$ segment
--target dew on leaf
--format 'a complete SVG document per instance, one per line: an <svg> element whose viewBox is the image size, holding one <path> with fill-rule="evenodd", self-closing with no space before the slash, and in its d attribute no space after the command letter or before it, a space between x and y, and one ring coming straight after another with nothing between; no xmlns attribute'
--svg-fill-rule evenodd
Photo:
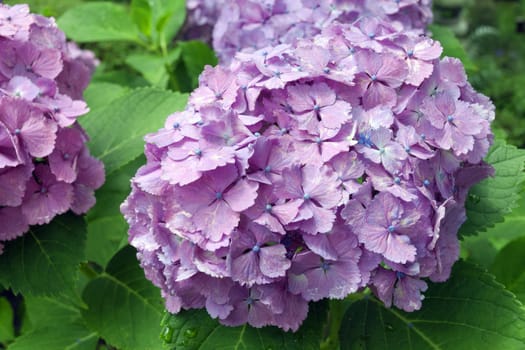
<svg viewBox="0 0 525 350"><path fill-rule="evenodd" d="M197 329L193 328L188 328L190 329L186 329L184 333L184 336L188 338L195 338L197 335Z"/></svg>

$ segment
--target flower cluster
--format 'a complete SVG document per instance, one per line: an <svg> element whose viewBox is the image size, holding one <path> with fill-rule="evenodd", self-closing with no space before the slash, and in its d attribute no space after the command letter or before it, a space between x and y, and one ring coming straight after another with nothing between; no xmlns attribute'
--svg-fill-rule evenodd
<svg viewBox="0 0 525 350"><path fill-rule="evenodd" d="M401 31L389 22L366 17L352 25L332 24L317 36L248 53L239 53L229 67L206 68L186 110L169 116L162 130L146 136L146 163L132 180L132 193L120 208L130 225L129 242L138 249L138 256L148 278L161 288L168 310L175 313L182 309L204 308L226 326L247 323L253 326L276 325L285 330L296 330L307 315L308 302L328 298L343 298L368 286L386 305L412 311L420 308L427 281L446 281L460 250L456 233L465 219L464 203L469 186L492 174L492 168L482 162L493 139L489 126L495 115L490 100L471 89L460 61L452 58L440 59L441 45L415 31Z"/></svg>
<svg viewBox="0 0 525 350"><path fill-rule="evenodd" d="M90 156L85 144L88 138L76 121L77 117L89 111L81 96L97 63L92 53L80 50L76 45L66 42L64 34L57 27L54 20L31 14L27 5L8 6L0 4L0 92L0 223L0 254L3 247L1 242L16 238L28 230L29 226L48 223L54 216L70 209L79 214L87 211L96 202L92 191L101 186L104 179L103 163Z"/></svg>
<svg viewBox="0 0 525 350"><path fill-rule="evenodd" d="M363 16L380 17L387 20L399 29L416 29L423 30L432 21L431 0L341 0L319 1L303 0L229 1L189 0L187 4L188 12L188 25L185 32L194 38L199 37L206 40L210 37L210 32L213 27L213 46L222 63L228 63L239 50L254 50L285 43L293 44L298 38L309 38L321 32L322 28L335 21L346 23L351 23Z"/></svg>

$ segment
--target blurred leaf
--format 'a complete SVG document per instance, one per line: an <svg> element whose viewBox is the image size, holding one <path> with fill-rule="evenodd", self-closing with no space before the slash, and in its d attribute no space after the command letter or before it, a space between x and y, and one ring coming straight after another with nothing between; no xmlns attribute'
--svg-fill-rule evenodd
<svg viewBox="0 0 525 350"><path fill-rule="evenodd" d="M131 0L130 13L131 11L131 17L141 32L148 37L151 37L152 31L152 10L150 5L150 1L146 0Z"/></svg>
<svg viewBox="0 0 525 350"><path fill-rule="evenodd" d="M442 26L435 24L429 25L429 29L432 34L432 38L439 41L443 47L443 56L455 57L461 60L468 74L476 71L477 67L469 57L463 46L454 33L450 28Z"/></svg>
<svg viewBox="0 0 525 350"><path fill-rule="evenodd" d="M492 228L488 229L486 233L482 235L488 238L498 250L500 250L511 241L519 237L525 236L525 197L522 189L519 200L517 202L517 207L513 209L511 213L505 216L504 222L496 225Z"/></svg>
<svg viewBox="0 0 525 350"><path fill-rule="evenodd" d="M34 226L23 236L13 241L7 242L5 251L0 257L0 280L3 284L12 288L14 292L37 296L48 295L54 295L74 290L74 286L78 271L78 265L84 258L84 252L86 233L85 221L80 217L69 213L55 218L51 223L43 226Z"/></svg>
<svg viewBox="0 0 525 350"><path fill-rule="evenodd" d="M514 215L515 211L521 210L517 208L510 214L505 217L505 221L497 224L479 236L465 236L461 244L465 259L466 258L489 269L499 251L508 243L517 238L525 236L525 216L519 215Z"/></svg>
<svg viewBox="0 0 525 350"><path fill-rule="evenodd" d="M141 75L135 73L135 71L126 67L126 69L108 70L104 70L104 67L100 68L105 64L103 62L97 69L94 74L92 78L92 82L90 85L101 83L105 83L114 84L123 87L129 88L133 88L146 87L150 85Z"/></svg>
<svg viewBox="0 0 525 350"><path fill-rule="evenodd" d="M105 184L96 192L97 202L87 215L87 228L88 232L86 248L86 256L87 260L95 262L104 267L117 251L127 244L127 234L128 226L120 212L120 205L130 192L130 180L134 175L139 167L146 162L144 156L141 156L119 169L107 177Z"/></svg>
<svg viewBox="0 0 525 350"><path fill-rule="evenodd" d="M7 0L3 2L10 5L21 4L27 4L30 6L31 12L35 13L39 13L45 16L50 17L56 17L61 14L68 9L81 3L82 3L82 0L55 0L51 1L47 0Z"/></svg>
<svg viewBox="0 0 525 350"><path fill-rule="evenodd" d="M183 109L186 104L187 96L183 94L151 88L135 89L117 99L113 100L111 104L102 109L90 113L82 118L82 124L92 139L89 143L92 154L104 162L107 176L136 158L143 153L144 143L143 138L146 134L157 130L163 127L165 119L169 114Z"/></svg>
<svg viewBox="0 0 525 350"><path fill-rule="evenodd" d="M486 268L490 268L501 249L510 242L520 237L525 237L525 198L521 192L521 197L517 202L518 206L512 210L512 212L504 217L504 222L498 223L493 227L487 229L482 235L476 236L471 236L463 237L463 241L461 242L462 256L472 262L474 262Z"/></svg>
<svg viewBox="0 0 525 350"><path fill-rule="evenodd" d="M126 59L127 64L142 74L146 80L154 86L162 88L165 88L169 79L169 75L166 66L171 65L180 57L180 50L174 50L166 57L150 54L131 54Z"/></svg>
<svg viewBox="0 0 525 350"><path fill-rule="evenodd" d="M108 343L119 348L130 350L161 349L161 342L159 338L160 328L160 322L162 317L163 303L158 289L145 279L144 272L140 267L136 258L136 250L128 245L117 253L109 263L105 272L90 282L84 290L83 298L89 309L82 310L82 315L88 326L102 336Z"/></svg>
<svg viewBox="0 0 525 350"><path fill-rule="evenodd" d="M468 263L459 262L454 266L451 278L445 283L431 285L426 293L422 309L408 314L395 308L385 308L383 304L374 298L366 298L351 305L346 314L340 333L341 350L357 349L382 350L415 349L419 350L464 349L492 349L521 350L525 341L525 312L515 297L494 280L493 276Z"/></svg>
<svg viewBox="0 0 525 350"><path fill-rule="evenodd" d="M496 257L498 251L492 242L484 234L480 236L471 236L465 237L461 244L461 255L464 259L468 261L479 265L483 267L488 269L491 265ZM497 228L500 225L496 225Z"/></svg>
<svg viewBox="0 0 525 350"><path fill-rule="evenodd" d="M248 325L237 327L229 327L221 325L217 320L211 319L205 310L194 310L182 311L176 315L171 315L163 322L165 326L163 333L164 338L169 337L168 345L174 350L227 350L231 349L242 350L267 350L271 349L302 350L319 350L323 327L326 317L327 306L325 302L311 303L308 317L297 332L285 332L276 327L254 328Z"/></svg>
<svg viewBox="0 0 525 350"><path fill-rule="evenodd" d="M72 350L91 350L96 348L98 341L98 335L87 328L83 323L78 309L58 299L44 298L26 298L27 311L32 324L32 329L27 333L17 338L14 343L9 346L9 350L59 350L63 349Z"/></svg>
<svg viewBox="0 0 525 350"><path fill-rule="evenodd" d="M206 65L210 65L215 66L218 61L212 49L204 43L199 41L189 41L185 42L179 42L177 46L181 48L181 55L187 77L190 79L192 90L198 86L198 78Z"/></svg>
<svg viewBox="0 0 525 350"><path fill-rule="evenodd" d="M184 23L186 15L186 0L151 0L154 13L155 23L155 28L158 34L159 44L165 48L167 43L171 42Z"/></svg>
<svg viewBox="0 0 525 350"><path fill-rule="evenodd" d="M510 212L516 206L522 182L525 180L525 175L523 171L525 163L525 150L518 149L514 146L508 145L501 141L496 141L489 151L485 161L495 167L495 176L484 180L470 189L466 205L468 219L462 226L459 232L460 236L466 236L475 234L479 232L485 231L496 223L503 221L504 215Z"/></svg>
<svg viewBox="0 0 525 350"><path fill-rule="evenodd" d="M495 275L499 282L503 283L508 289L514 293L522 303L525 303L525 237L520 237L504 247L497 256L490 270ZM525 231L525 226L521 226L521 230Z"/></svg>
<svg viewBox="0 0 525 350"><path fill-rule="evenodd" d="M5 297L0 297L0 344L4 344L14 339L15 335L14 322L14 314L13 309L9 301Z"/></svg>
<svg viewBox="0 0 525 350"><path fill-rule="evenodd" d="M165 88L169 78L168 74L166 70L165 65L164 58L156 55L148 54L130 54L126 59L126 63L133 68L143 75L143 76L151 85L162 88Z"/></svg>
<svg viewBox="0 0 525 350"><path fill-rule="evenodd" d="M58 25L66 34L70 38L80 43L106 41L127 41L140 42L138 30L124 6L115 4L110 2L94 2L92 3L85 3L70 9L63 14L58 20Z"/></svg>

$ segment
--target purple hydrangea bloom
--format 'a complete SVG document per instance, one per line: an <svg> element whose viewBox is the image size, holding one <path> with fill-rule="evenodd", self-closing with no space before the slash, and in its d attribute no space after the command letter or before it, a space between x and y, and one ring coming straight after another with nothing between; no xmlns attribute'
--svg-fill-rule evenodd
<svg viewBox="0 0 525 350"><path fill-rule="evenodd" d="M335 21L351 23L364 16L372 20L362 22L349 33L354 45L380 49L382 40L389 36L381 27L381 22L376 20L375 17L383 18L399 29L417 29L423 31L432 19L431 0L404 0L400 1L388 0L333 0L327 1L295 0L239 1L235 0L187 0L188 17L183 37L211 42L222 63L229 63L237 51L251 51L283 43L294 43L301 38L308 38L320 33L326 26ZM411 59L414 63L406 68L412 71L431 70L431 66L426 65L418 58L424 58L424 46L411 47L408 41L405 46L400 45L400 49L409 50Z"/></svg>
<svg viewBox="0 0 525 350"><path fill-rule="evenodd" d="M170 116L163 129L146 137L146 163L132 180L132 192L120 208L130 225L130 243L138 249L138 256L148 278L161 288L169 312L204 307L224 325L238 325L246 322L253 326L275 325L287 330L296 330L305 318L308 302L325 298L341 298L368 287L387 305L410 311L420 309L427 281L446 281L459 254L457 231L466 218L464 205L467 191L473 184L492 174L492 168L481 161L493 139L490 127L495 111L489 100L473 91L460 64L451 58L440 59L441 45L416 30L402 30L390 22L364 17L355 24L332 23L314 37L237 55L229 67L207 68L185 111ZM393 12L417 3L416 1L376 2L384 11ZM366 30L375 30L376 35L366 38Z"/></svg>
<svg viewBox="0 0 525 350"><path fill-rule="evenodd" d="M0 115L0 215L4 224L0 231L0 252L3 241L12 240L26 232L30 226L48 223L54 217L71 209L78 214L85 213L95 202L93 192L104 182L104 172L102 163L91 156L86 146L87 136L75 119L89 111L82 97L82 93L89 81L97 62L92 52L80 50L75 44L66 42L64 34L58 29L54 20L30 13L27 5L8 6L0 4Z"/></svg>

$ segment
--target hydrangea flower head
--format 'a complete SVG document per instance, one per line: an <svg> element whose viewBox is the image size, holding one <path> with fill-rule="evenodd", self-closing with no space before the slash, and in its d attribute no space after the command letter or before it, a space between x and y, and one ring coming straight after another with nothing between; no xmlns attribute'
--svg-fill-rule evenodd
<svg viewBox="0 0 525 350"><path fill-rule="evenodd" d="M296 330L307 315L308 302L328 298L340 299L368 287L387 305L410 311L420 309L428 281L446 281L459 254L457 231L466 218L464 204L467 192L472 184L492 174L492 168L482 162L493 139L490 124L494 117L493 105L470 87L459 60L441 57L441 45L415 31L401 30L390 22L364 17L353 24L333 23L315 37L238 54L229 67L207 68L185 111L171 115L163 128L146 137L146 163L132 180L132 192L121 208L130 225L129 242L138 249L138 256L148 278L161 288L168 310L175 313L182 309L206 308L210 315L226 325L278 326L285 330ZM374 38L362 34L372 27L376 30ZM467 175L473 171L477 172L474 180ZM398 2L400 7L412 2Z"/></svg>
<svg viewBox="0 0 525 350"><path fill-rule="evenodd" d="M324 27L335 21L351 23L362 17L383 18L398 28L424 30L432 19L431 0L332 0L328 1L294 0L237 1L229 0L212 1L208 0L187 0L188 18L184 32L186 37L211 42L222 63L229 63L237 51L253 51L269 46L275 46L282 43L293 44L299 38L308 38L320 33ZM381 26L374 20L364 21L350 33L354 42L364 45L375 45L378 49L381 45L375 42L383 37Z"/></svg>
<svg viewBox="0 0 525 350"><path fill-rule="evenodd" d="M54 217L71 209L77 214L84 213L95 203L93 191L102 185L104 174L102 163L90 156L85 144L88 138L75 119L88 112L88 108L82 98L82 93L89 81L94 68L98 63L91 52L80 50L75 44L66 42L64 34L58 29L53 19L31 14L27 5L8 6L0 4L0 116L0 216L4 224L0 229L0 252L2 248L2 242L16 238L28 230L30 225L48 223Z"/></svg>

